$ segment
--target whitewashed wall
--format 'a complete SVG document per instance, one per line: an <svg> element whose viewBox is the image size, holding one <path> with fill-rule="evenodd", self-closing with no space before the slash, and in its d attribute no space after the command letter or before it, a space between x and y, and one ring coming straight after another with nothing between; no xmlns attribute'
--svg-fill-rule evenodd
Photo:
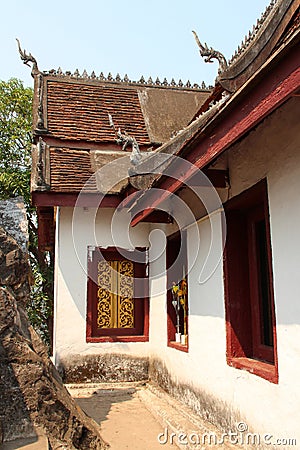
<svg viewBox="0 0 300 450"><path fill-rule="evenodd" d="M188 243L189 259L193 258L197 228L200 236L200 250L194 264L189 273L189 352L185 353L171 348L167 348L165 297L162 295L152 301L152 309L160 319L157 323L152 325L151 344L152 355L163 358L169 372L177 383L183 383L212 395L220 403L225 404L228 410L236 411L255 432L268 433L279 438L296 438L300 446L300 410L300 287L299 282L300 262L300 134L296 98L275 113L240 143L228 152L228 158L231 187L228 193L229 198L238 194L266 177L268 188L273 266L279 372L279 385L274 384L248 372L230 367L226 364L226 340L222 259L215 271L204 284L199 283L199 279L210 238L209 220L203 219L188 229ZM218 238L214 240L214 251L221 251L222 243ZM166 264L163 256L156 264ZM213 220L220 220L219 216L215 215Z"/></svg>
<svg viewBox="0 0 300 450"><path fill-rule="evenodd" d="M102 209L96 214L95 208L77 208L75 214L72 207L60 207L57 223L56 256L55 316L54 321L54 353L56 363L62 358L80 354L84 355L104 353L126 353L141 356L148 354L148 343L86 343L87 266L87 246L119 246L125 248L131 248L130 243L126 237L126 220L117 220L113 230L111 225L114 211L110 209ZM148 224L142 224L129 231L133 246L148 247Z"/></svg>

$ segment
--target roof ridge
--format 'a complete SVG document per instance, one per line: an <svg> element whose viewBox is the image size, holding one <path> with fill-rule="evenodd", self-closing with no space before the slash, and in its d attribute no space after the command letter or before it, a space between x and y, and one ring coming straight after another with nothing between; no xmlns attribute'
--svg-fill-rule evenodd
<svg viewBox="0 0 300 450"><path fill-rule="evenodd" d="M261 17L257 21L255 26L254 24L252 30L249 30L248 35L246 35L241 43L235 52L232 56L228 61L228 67L234 64L246 50L252 42L256 37L265 23L267 19L271 14L277 5L281 0L271 0L269 4L261 15Z"/></svg>
<svg viewBox="0 0 300 450"><path fill-rule="evenodd" d="M160 87L180 89L186 89L199 90L210 91L214 87L211 85L206 85L204 81L200 85L196 83L192 84L189 80L184 84L180 78L177 83L173 77L170 82L165 78L161 82L158 76L155 81L150 76L146 82L145 78L142 76L138 81L130 80L127 74L122 78L118 72L114 78L110 71L106 77L102 72L97 76L94 70L89 75L85 69L81 75L77 68L73 73L70 71L63 72L59 66L58 70L54 69L47 71L42 71L43 75L48 76L46 75L75 79L102 81L114 83L119 83L148 86L155 87Z"/></svg>

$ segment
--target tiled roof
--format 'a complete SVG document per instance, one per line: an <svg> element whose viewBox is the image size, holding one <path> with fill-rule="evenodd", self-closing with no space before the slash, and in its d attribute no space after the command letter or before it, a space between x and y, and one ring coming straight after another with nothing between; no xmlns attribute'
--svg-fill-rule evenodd
<svg viewBox="0 0 300 450"><path fill-rule="evenodd" d="M52 192L80 192L93 173L92 166L91 168L90 152L85 150L75 150L67 148L58 148L50 147L50 184ZM89 184L90 191L96 191L96 182L94 176Z"/></svg>
<svg viewBox="0 0 300 450"><path fill-rule="evenodd" d="M128 153L120 151L94 151L65 148L49 147L50 182L49 185L51 192L70 193L78 193L82 191L85 193L94 193L101 192L118 194L128 183L127 174L129 165L130 165ZM121 172L120 167L116 167L113 163L116 159L124 157L128 155L125 166ZM97 173L102 166L111 167L109 173L106 169L106 176L110 173L107 180L102 179L102 175ZM112 182L115 178L117 183ZM120 177L120 173L124 175Z"/></svg>
<svg viewBox="0 0 300 450"><path fill-rule="evenodd" d="M98 152L96 159L106 164L122 153L116 142L116 135L110 124L109 115L111 115L116 128L134 137L143 152L151 147L156 148L170 138L172 134L187 125L199 107L207 98L210 92L207 88L166 85L166 86L142 83L84 78L66 75L38 73L35 85L34 118L36 160L32 170L32 190L59 193L79 193L84 186L86 192L96 192L102 189L102 185L96 177L90 178L95 170L95 156L93 152ZM118 193L124 186L115 185L111 190Z"/></svg>
<svg viewBox="0 0 300 450"><path fill-rule="evenodd" d="M47 128L50 134L61 139L78 140L98 142L115 141L115 135L109 123L108 114L111 114L116 125L129 134L133 134L140 145L145 144L149 144L149 138L136 89L113 84L99 85L100 84L73 83L60 80L47 80Z"/></svg>
<svg viewBox="0 0 300 450"><path fill-rule="evenodd" d="M116 141L116 131L120 128L121 132L134 137L142 152L157 147L168 140L173 134L187 125L195 113L211 93L207 87L195 86L164 82L146 82L142 79L138 82L93 76L63 73L54 71L41 73L37 68L34 73L35 78L34 111L34 130L36 161L32 169L32 191L43 191L57 193L79 193L84 186L86 192L100 192L103 187L102 181L95 177L90 178L96 169L91 162L93 153L98 151L96 161L111 162L117 155L118 151L122 155L122 148ZM119 193L127 183L126 176L123 185L117 184L110 189L114 193ZM113 119L115 129L113 129L109 116ZM89 179L89 186L85 185Z"/></svg>
<svg viewBox="0 0 300 450"><path fill-rule="evenodd" d="M188 124L210 93L208 88L191 87L168 84L164 85L108 80L75 77L74 75L40 74L39 78L42 82L36 83L35 96L35 119L34 127L37 133L63 141L77 141L83 143L96 145L101 144L116 143L116 135L109 122L109 113L112 117L116 128L133 136L141 147L157 146L168 140L177 131Z"/></svg>

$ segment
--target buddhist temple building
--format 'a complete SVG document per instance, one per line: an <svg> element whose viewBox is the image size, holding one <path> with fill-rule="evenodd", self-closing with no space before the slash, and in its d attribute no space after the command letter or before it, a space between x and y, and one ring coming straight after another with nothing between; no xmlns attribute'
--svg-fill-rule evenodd
<svg viewBox="0 0 300 450"><path fill-rule="evenodd" d="M40 251L50 251L55 257L54 292L53 357L66 382L151 380L225 432L236 429L236 423L244 423L249 431L273 436L265 445L287 438L300 440L299 424L300 332L299 272L300 262L300 154L299 99L300 93L299 0L273 0L230 61L195 37L201 54L206 60L217 60L219 67L215 85L210 87L141 78L138 82L125 78L83 73L41 72L34 58L21 51L23 59L31 62L34 79L34 133L32 183L32 201L38 210Z"/></svg>

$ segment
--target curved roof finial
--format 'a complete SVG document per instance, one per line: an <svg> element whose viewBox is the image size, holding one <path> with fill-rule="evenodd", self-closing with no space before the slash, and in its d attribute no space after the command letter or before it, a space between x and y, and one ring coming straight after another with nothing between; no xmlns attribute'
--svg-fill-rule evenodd
<svg viewBox="0 0 300 450"><path fill-rule="evenodd" d="M212 47L208 48L207 44L202 45L200 41L196 32L192 31L194 35L197 44L200 50L200 55L203 57L205 62L213 63L212 59L217 59L219 63L219 65L218 74L222 73L228 66L227 61L223 54L218 51L214 50Z"/></svg>
<svg viewBox="0 0 300 450"><path fill-rule="evenodd" d="M30 64L28 63L32 63L32 69L31 74L34 78L34 75L40 73L40 71L39 71L36 59L33 57L31 53L27 54L25 48L23 51L21 48L20 42L18 38L16 38L16 40L18 44L18 48L21 60L22 60L24 64L30 67Z"/></svg>

